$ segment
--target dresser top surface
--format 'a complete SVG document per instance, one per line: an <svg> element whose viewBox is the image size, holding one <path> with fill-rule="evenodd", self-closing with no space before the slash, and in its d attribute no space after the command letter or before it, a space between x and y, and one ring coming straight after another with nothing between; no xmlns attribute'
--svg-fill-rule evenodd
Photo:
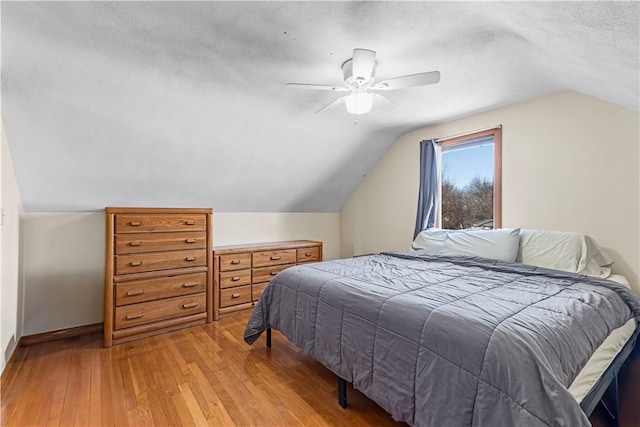
<svg viewBox="0 0 640 427"><path fill-rule="evenodd" d="M210 208L147 208L125 207L105 207L105 214L186 214L184 213L193 214L212 214L214 211Z"/></svg>
<svg viewBox="0 0 640 427"><path fill-rule="evenodd" d="M226 254L253 251L262 251L286 249L292 249L317 246L322 245L322 242L318 241L304 240L292 240L290 241L266 242L234 245L214 246L213 250L216 255L221 254Z"/></svg>

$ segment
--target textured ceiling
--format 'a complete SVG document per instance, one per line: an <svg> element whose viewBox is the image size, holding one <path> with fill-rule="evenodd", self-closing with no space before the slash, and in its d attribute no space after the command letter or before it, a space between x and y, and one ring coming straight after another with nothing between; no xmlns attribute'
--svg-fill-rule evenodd
<svg viewBox="0 0 640 427"><path fill-rule="evenodd" d="M363 178L397 136L417 128L559 90L575 90L639 110L639 2L335 2L2 2L2 116L25 211L94 210L109 206L201 206L220 211L339 211ZM388 93L397 106L378 104L355 125L353 117L340 107L315 114L316 109L338 97L333 93L284 88L286 82L341 84L341 65L358 47L377 51L376 80L438 69L442 75L440 84Z"/></svg>

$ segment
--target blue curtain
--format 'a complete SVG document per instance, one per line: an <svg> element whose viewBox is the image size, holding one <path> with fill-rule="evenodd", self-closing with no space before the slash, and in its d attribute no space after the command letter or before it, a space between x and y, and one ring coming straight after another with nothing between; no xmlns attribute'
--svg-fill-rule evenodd
<svg viewBox="0 0 640 427"><path fill-rule="evenodd" d="M416 225L414 235L414 239L422 230L435 227L435 222L439 200L439 193L440 189L439 180L439 170L441 147L440 141L434 140L424 140L420 142L420 178Z"/></svg>

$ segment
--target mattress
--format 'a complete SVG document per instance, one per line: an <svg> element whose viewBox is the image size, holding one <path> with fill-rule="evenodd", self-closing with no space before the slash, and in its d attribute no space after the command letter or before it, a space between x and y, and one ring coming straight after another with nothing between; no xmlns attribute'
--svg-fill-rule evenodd
<svg viewBox="0 0 640 427"><path fill-rule="evenodd" d="M591 390L617 355L622 349L633 333L636 327L636 321L632 318L623 326L614 330L600 346L599 346L583 368L576 377L569 388L569 391L580 404L584 398ZM615 281L629 287L628 282L624 276L618 275L612 275L607 279Z"/></svg>

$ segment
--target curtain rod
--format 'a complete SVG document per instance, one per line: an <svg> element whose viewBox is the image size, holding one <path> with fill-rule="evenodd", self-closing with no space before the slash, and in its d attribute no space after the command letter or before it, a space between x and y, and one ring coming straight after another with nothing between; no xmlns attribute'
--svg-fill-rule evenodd
<svg viewBox="0 0 640 427"><path fill-rule="evenodd" d="M498 126L494 126L477 130L472 131L459 134L442 138L436 138L436 140L441 142L473 134L487 131L491 130L500 129L502 128L502 125L496 125Z"/></svg>

